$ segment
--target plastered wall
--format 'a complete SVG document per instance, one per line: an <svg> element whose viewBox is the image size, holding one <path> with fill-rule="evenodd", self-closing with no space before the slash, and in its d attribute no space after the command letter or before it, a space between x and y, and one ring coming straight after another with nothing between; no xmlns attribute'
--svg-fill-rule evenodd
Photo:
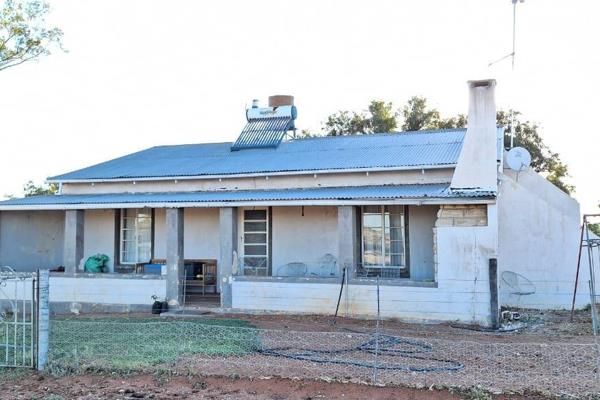
<svg viewBox="0 0 600 400"><path fill-rule="evenodd" d="M382 317L395 318L412 321L458 321L486 325L490 325L490 299L488 265L489 259L497 255L497 214L496 205L487 205L487 226L444 226L434 228L435 246L434 261L435 283L390 282L381 284L380 302ZM334 314L340 286L337 282L319 283L277 279L270 281L249 281L245 279L233 280L233 307L238 309L259 310L299 313ZM342 295L340 310L350 316L362 316L373 317L377 314L376 286L373 281L357 281L350 284ZM433 210L423 211L431 223Z"/></svg>
<svg viewBox="0 0 600 400"><path fill-rule="evenodd" d="M20 271L33 271L39 268L54 268L63 264L64 215L64 211L5 211L0 213L0 265L12 267Z"/></svg>
<svg viewBox="0 0 600 400"><path fill-rule="evenodd" d="M84 262L89 257L96 254L104 254L109 257L108 266L110 272L114 271L115 259L114 251L115 243L115 210L85 210L84 215Z"/></svg>
<svg viewBox="0 0 600 400"><path fill-rule="evenodd" d="M192 209L188 208L184 210L184 257L187 259L219 259L219 208L204 208ZM160 259L166 259L166 231L165 227L166 215L164 209L155 209L154 257Z"/></svg>
<svg viewBox="0 0 600 400"><path fill-rule="evenodd" d="M499 206L499 272L512 271L520 274L535 284L536 294L524 296L511 294L512 289L500 279L501 302L506 305L544 309L570 309L573 293L579 243L581 218L578 203L542 177L532 171L523 171L517 175L514 171L506 170L501 182L498 200ZM588 284L589 276L587 258L583 256L580 275L580 283L576 300L576 307L582 307L590 303Z"/></svg>
<svg viewBox="0 0 600 400"><path fill-rule="evenodd" d="M210 179L166 179L154 181L134 181L98 183L63 183L63 194L111 193L160 192L172 192L218 190L237 190L270 189L329 187L372 185L440 183L449 183L452 177L452 168L420 170L422 169L402 171L342 173L315 174L257 177Z"/></svg>
<svg viewBox="0 0 600 400"><path fill-rule="evenodd" d="M272 225L272 258L273 274L277 276L278 270L283 269L285 264L295 262L314 263L326 254L331 254L338 260L337 233L337 207L304 207L304 215L302 215L302 207L274 207L272 214L273 218Z"/></svg>

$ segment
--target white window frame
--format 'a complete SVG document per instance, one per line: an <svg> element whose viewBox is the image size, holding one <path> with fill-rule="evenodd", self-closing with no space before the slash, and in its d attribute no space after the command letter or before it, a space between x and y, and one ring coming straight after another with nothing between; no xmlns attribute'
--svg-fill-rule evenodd
<svg viewBox="0 0 600 400"><path fill-rule="evenodd" d="M242 208L240 218L241 231L240 240L240 247L241 275L248 276L262 276L264 275L246 275L245 272L246 267L245 260L247 258L261 258L264 256L250 255L245 255L245 234L266 234L266 243L261 243L249 244L249 245L265 246L266 251L265 260L265 267L266 271L264 276L266 277L271 276L271 272L269 267L270 263L270 216L269 207L249 207L247 208ZM245 222L262 222L264 221L266 225L266 231L245 231ZM265 211L266 218L263 220L245 220L245 211ZM257 269L252 267L248 267L248 269Z"/></svg>
<svg viewBox="0 0 600 400"><path fill-rule="evenodd" d="M362 268L379 269L396 269L400 270L409 268L407 264L407 239L406 220L407 208L401 205L397 207L402 207L403 211L403 221L402 228L403 232L402 234L403 242L402 265L385 265L386 252L385 251L385 205L378 206L381 219L381 227L382 231L381 240L381 251L382 249L381 257L384 263L380 265L365 264L365 257L364 222L365 206L361 206L361 216L360 214L361 222L361 230L360 234L361 248L361 258ZM373 207L372 205L367 207Z"/></svg>
<svg viewBox="0 0 600 400"><path fill-rule="evenodd" d="M122 209L120 213L120 222L119 255L119 261L121 265L135 265L144 262L148 262L151 260L140 260L139 257L140 234L141 228L138 227L138 220L141 213L142 209ZM125 231L130 230L134 232L132 241L135 243L135 261L124 261L125 245L124 247L125 237ZM153 231L152 233L153 214L151 210L145 210L144 215L149 213L150 223L149 242L147 244L150 250L150 259L152 256L152 250L153 242L152 237ZM125 228L125 219L128 218L133 219L133 228ZM136 214L131 217L126 217L127 212L133 212Z"/></svg>

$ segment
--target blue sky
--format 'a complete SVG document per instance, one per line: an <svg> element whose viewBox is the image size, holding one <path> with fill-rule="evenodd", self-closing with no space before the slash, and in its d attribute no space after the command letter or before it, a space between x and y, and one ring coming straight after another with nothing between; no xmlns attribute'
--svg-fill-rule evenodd
<svg viewBox="0 0 600 400"><path fill-rule="evenodd" d="M467 111L466 80L491 77L498 79L497 98L499 108L515 107L527 118L541 123L544 140L568 163L577 191L575 195L586 212L595 211L600 197L594 165L600 143L597 125L600 54L597 50L600 28L594 20L600 8L596 1L527 0L518 6L516 69L512 72L509 60L488 68L488 63L511 51L512 7L509 0L334 1L171 1L53 0L50 21L64 30L67 51L0 73L0 116L2 120L0 171L0 194L20 194L22 184L30 179L34 181L155 145L235 140L244 123L244 108L254 97L266 102L267 95L279 93L295 95L299 113L297 127L318 130L327 115L341 109L361 110L372 98L392 101L399 106L413 95L423 95L446 115Z"/></svg>

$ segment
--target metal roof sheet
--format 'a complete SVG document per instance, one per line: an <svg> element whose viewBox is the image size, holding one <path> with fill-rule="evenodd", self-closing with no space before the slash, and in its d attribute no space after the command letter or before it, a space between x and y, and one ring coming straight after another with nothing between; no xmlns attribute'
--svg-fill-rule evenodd
<svg viewBox="0 0 600 400"><path fill-rule="evenodd" d="M482 192L478 193L472 192L468 195L453 193L448 188L449 184L425 184L421 185L358 186L346 187L328 187L301 189L256 190L187 192L151 193L88 194L82 195L57 195L35 196L8 200L0 202L0 209L9 210L13 208L26 208L32 206L75 206L95 204L147 204L151 207L153 203L203 203L265 201L325 200L374 200L438 198L491 197L494 193Z"/></svg>
<svg viewBox="0 0 600 400"><path fill-rule="evenodd" d="M142 151L72 172L48 178L52 181L102 180L119 179L184 177L212 175L225 175L355 169L392 168L396 169L422 167L451 167L456 164L462 145L466 129L451 129L446 130L313 138L284 141L276 148L247 149L243 151L231 151L231 143L194 144L153 147Z"/></svg>

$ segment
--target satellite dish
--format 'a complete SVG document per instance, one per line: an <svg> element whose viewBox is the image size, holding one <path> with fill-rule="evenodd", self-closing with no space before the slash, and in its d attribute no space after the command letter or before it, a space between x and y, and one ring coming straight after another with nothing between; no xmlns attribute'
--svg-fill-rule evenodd
<svg viewBox="0 0 600 400"><path fill-rule="evenodd" d="M515 171L522 171L529 167L531 163L531 156L529 152L525 148L521 147L514 147L507 153L506 158L506 162L509 168Z"/></svg>

